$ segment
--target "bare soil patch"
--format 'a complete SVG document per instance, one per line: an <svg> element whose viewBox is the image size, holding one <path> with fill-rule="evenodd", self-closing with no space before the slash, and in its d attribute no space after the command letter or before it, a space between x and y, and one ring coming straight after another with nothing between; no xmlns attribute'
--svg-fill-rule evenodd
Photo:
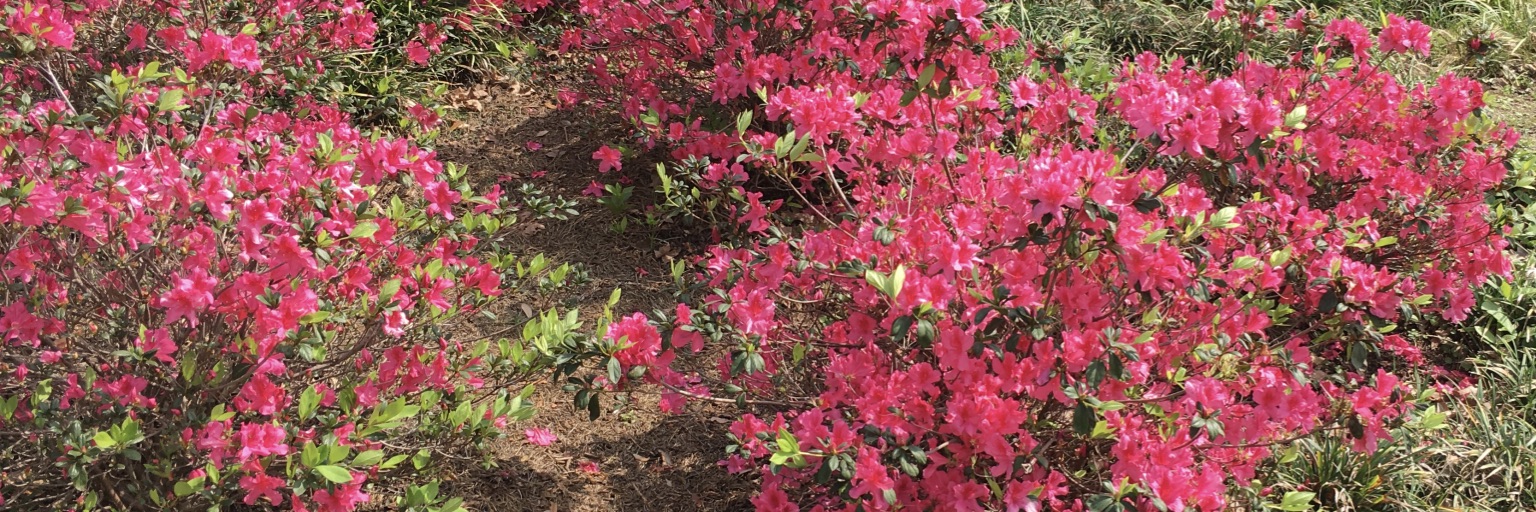
<svg viewBox="0 0 1536 512"><path fill-rule="evenodd" d="M608 412L596 422L572 408L569 394L559 390L559 383L542 382L534 399L540 408L536 418L509 427L508 437L491 447L500 467L462 472L448 486L478 511L720 511L749 510L754 481L728 473L718 464L725 454L727 424L738 414L730 405L692 404L686 415L660 413L654 394L637 394L619 415ZM581 191L598 175L592 153L606 143L617 142L625 136L621 119L589 104L560 109L556 93L565 82L557 74L535 75L522 84L481 85L462 93L464 111L438 145L439 158L465 166L478 191L500 182L510 195L524 182L533 182L548 195L578 199L577 214L566 220L521 218L515 241L527 256L542 253L557 263L577 264L584 272L583 279L554 294L558 302L528 305L535 310L551 307L580 309L584 318L596 318L614 287L624 290L615 312L648 311L674 306L668 266L672 250L653 233L633 224L622 234L611 229L618 217ZM523 428L549 428L560 440L547 448L526 441Z"/></svg>

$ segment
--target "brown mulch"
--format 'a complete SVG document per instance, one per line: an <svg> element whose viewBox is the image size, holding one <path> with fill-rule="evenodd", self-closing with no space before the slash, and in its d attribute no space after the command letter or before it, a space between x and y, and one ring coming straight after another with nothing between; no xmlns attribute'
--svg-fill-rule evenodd
<svg viewBox="0 0 1536 512"><path fill-rule="evenodd" d="M601 145L621 142L626 133L619 118L591 105L559 109L555 93L566 81L557 74L536 75L520 83L506 81L456 90L461 113L437 145L440 159L466 166L477 191L499 182L514 198L519 185L531 181L549 195L579 200L579 214L567 220L532 219L521 214L515 242L522 257L542 253L556 262L582 266L585 278L553 294L554 300L533 300L532 310L579 308L590 330L613 288L623 289L615 314L671 308L674 304L668 266L675 250L633 222L622 234L611 228L618 217L581 192L598 174L592 154ZM612 398L605 395L605 416L593 422L571 406L571 395L544 380L534 398L540 412L533 419L509 426L507 437L490 448L500 467L460 471L444 490L466 498L466 505L477 511L720 511L751 510L749 499L758 485L746 477L728 474L719 464L729 443L727 426L740 413L728 405L692 404L685 415L660 413L655 394L638 394L616 415ZM560 440L547 448L526 441L523 428L549 428ZM584 471L582 462L597 462L598 473ZM648 184L636 183L637 195ZM529 149L530 140L543 147Z"/></svg>

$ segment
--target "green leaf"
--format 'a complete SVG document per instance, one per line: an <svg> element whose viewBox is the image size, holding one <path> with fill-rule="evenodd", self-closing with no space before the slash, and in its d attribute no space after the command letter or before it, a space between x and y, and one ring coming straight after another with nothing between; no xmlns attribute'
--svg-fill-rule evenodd
<svg viewBox="0 0 1536 512"><path fill-rule="evenodd" d="M307 325L322 322L328 319L332 316L332 313L328 311L317 311L300 317L300 324Z"/></svg>
<svg viewBox="0 0 1536 512"><path fill-rule="evenodd" d="M1300 446L1293 444L1283 451L1278 461L1282 464L1288 464L1298 459L1300 454Z"/></svg>
<svg viewBox="0 0 1536 512"><path fill-rule="evenodd" d="M1420 427L1426 430L1436 430L1444 426L1447 418L1447 415L1438 411L1435 407L1432 407L1424 413L1420 421Z"/></svg>
<svg viewBox="0 0 1536 512"><path fill-rule="evenodd" d="M1097 494L1090 497L1087 502L1090 512L1105 512L1115 507L1117 503L1114 497L1106 494Z"/></svg>
<svg viewBox="0 0 1536 512"><path fill-rule="evenodd" d="M322 396L312 385L303 391L300 396L299 407L299 415L301 419L309 419L315 412Z"/></svg>
<svg viewBox="0 0 1536 512"><path fill-rule="evenodd" d="M327 480L334 483L341 483L343 484L351 482L353 478L350 472L346 469L342 467L334 465L322 465L314 468L314 470Z"/></svg>
<svg viewBox="0 0 1536 512"><path fill-rule="evenodd" d="M157 111L164 112L175 110L179 110L179 106L184 96L185 92L180 89L167 89L161 92L157 101Z"/></svg>
<svg viewBox="0 0 1536 512"><path fill-rule="evenodd" d="M100 449L110 449L118 444L117 440L112 435L104 431L95 433L93 440Z"/></svg>
<svg viewBox="0 0 1536 512"><path fill-rule="evenodd" d="M1292 253L1290 247L1287 247L1282 250L1271 253L1269 257L1269 265L1277 267L1282 266L1288 262Z"/></svg>
<svg viewBox="0 0 1536 512"><path fill-rule="evenodd" d="M1232 221L1236 218L1238 212L1236 207L1229 206L1221 209L1211 217L1210 224L1213 228L1224 229L1238 226L1239 224Z"/></svg>
<svg viewBox="0 0 1536 512"><path fill-rule="evenodd" d="M377 465L383 460L384 452L380 450L369 450L360 453L352 460L352 466L367 468Z"/></svg>
<svg viewBox="0 0 1536 512"><path fill-rule="evenodd" d="M329 464L338 464L345 460L350 452L350 447L339 445L331 445L327 447L327 459Z"/></svg>
<svg viewBox="0 0 1536 512"><path fill-rule="evenodd" d="M300 463L307 467L315 467L321 465L325 462L324 458L327 454L322 452L321 448L312 442L306 442L301 450L300 459Z"/></svg>
<svg viewBox="0 0 1536 512"><path fill-rule="evenodd" d="M607 362L607 375L610 383L617 384L622 379L623 375L622 368L619 360L615 357L610 357Z"/></svg>
<svg viewBox="0 0 1536 512"><path fill-rule="evenodd" d="M1285 494L1278 508L1278 510L1299 512L1306 511L1311 509L1311 501L1315 498L1315 493L1311 492L1297 491L1290 491Z"/></svg>
<svg viewBox="0 0 1536 512"><path fill-rule="evenodd" d="M159 61L152 61L148 63L140 70L139 75L141 78L154 79L166 76L158 71L161 65Z"/></svg>
<svg viewBox="0 0 1536 512"><path fill-rule="evenodd" d="M1329 314L1335 312L1340 304L1340 299L1336 290L1330 289L1319 299L1318 312L1321 314Z"/></svg>
<svg viewBox="0 0 1536 512"><path fill-rule="evenodd" d="M1086 369L1084 375L1091 388L1098 389L1106 374L1107 370L1106 365L1100 361L1093 361Z"/></svg>
<svg viewBox="0 0 1536 512"><path fill-rule="evenodd" d="M865 270L865 279L869 284L889 297L894 299L899 295L904 283L905 277L905 270L904 265L898 267L889 275L873 270Z"/></svg>
<svg viewBox="0 0 1536 512"><path fill-rule="evenodd" d="M1292 111L1287 114L1284 119L1284 126L1296 129L1306 128L1304 122L1308 112L1308 107L1303 104L1296 106Z"/></svg>
<svg viewBox="0 0 1536 512"><path fill-rule="evenodd" d="M1097 420L1095 412L1085 402L1078 402L1073 413L1072 422L1074 431L1080 435L1087 436L1092 434Z"/></svg>
<svg viewBox="0 0 1536 512"><path fill-rule="evenodd" d="M400 454L392 457L380 465L380 469L391 469L398 466L411 456L404 454Z"/></svg>
<svg viewBox="0 0 1536 512"><path fill-rule="evenodd" d="M747 129L751 124L753 116L753 112L749 110L739 114L736 123L738 135L744 134Z"/></svg>
<svg viewBox="0 0 1536 512"><path fill-rule="evenodd" d="M1349 359L1351 363L1357 370L1361 371L1365 370L1369 348L1363 341L1357 341L1352 344L1348 350Z"/></svg>
<svg viewBox="0 0 1536 512"><path fill-rule="evenodd" d="M919 75L917 78L917 88L920 89L927 87L931 82L937 71L937 66L930 64L930 65L921 70Z"/></svg>
<svg viewBox="0 0 1536 512"><path fill-rule="evenodd" d="M378 224L372 221L361 221L356 224L349 234L353 239L366 238L371 238L379 229Z"/></svg>
<svg viewBox="0 0 1536 512"><path fill-rule="evenodd" d="M379 292L379 299L382 301L386 301L392 298L399 290L402 284L401 279L397 278L388 281L382 286Z"/></svg>
<svg viewBox="0 0 1536 512"><path fill-rule="evenodd" d="M786 157L793 144L795 137L795 133L792 129L789 133L784 136L777 139L774 145L774 151L775 157L782 159Z"/></svg>
<svg viewBox="0 0 1536 512"><path fill-rule="evenodd" d="M804 154L811 137L803 137L798 139L788 153L788 157L793 161L799 161L801 156Z"/></svg>

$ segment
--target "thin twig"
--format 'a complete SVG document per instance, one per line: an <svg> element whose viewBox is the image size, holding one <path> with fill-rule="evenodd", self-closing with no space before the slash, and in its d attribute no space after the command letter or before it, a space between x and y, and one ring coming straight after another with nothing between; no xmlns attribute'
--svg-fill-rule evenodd
<svg viewBox="0 0 1536 512"><path fill-rule="evenodd" d="M79 113L73 106L68 94L66 93L58 79L52 70L48 60L42 62L44 71L55 91L59 96L65 102L71 113Z"/></svg>
<svg viewBox="0 0 1536 512"><path fill-rule="evenodd" d="M766 406L791 407L801 407L811 405L808 403L793 403L765 400L741 399L732 399L701 395L677 388L663 382L662 385L671 391L682 395L689 398L727 404L740 404Z"/></svg>

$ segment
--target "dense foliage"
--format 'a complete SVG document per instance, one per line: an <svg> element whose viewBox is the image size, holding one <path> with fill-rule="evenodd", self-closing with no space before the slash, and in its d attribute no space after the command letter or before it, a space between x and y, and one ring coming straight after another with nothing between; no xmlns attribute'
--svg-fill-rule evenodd
<svg viewBox="0 0 1536 512"><path fill-rule="evenodd" d="M1077 53L1072 39L1126 35L1108 47L1160 49L1166 41L1101 26L1058 45L1006 24L1036 14L1027 2L996 9L982 0L574 0L188 2L183 0L39 0L0 7L0 372L0 510L203 510L238 506L346 512L371 503L418 511L461 511L435 479L445 460L475 462L486 443L532 413L530 383L595 365L598 375L565 379L578 406L600 417L599 396L640 383L662 387L668 412L703 398L759 407L732 423L728 469L761 478L758 510L1201 510L1376 506L1402 487L1423 487L1424 505L1536 506L1528 455L1536 365L1528 335L1528 251L1532 160L1511 159L1516 133L1484 117L1482 84L1450 72L1418 83L1400 71L1424 62L1437 31L1394 13L1363 23L1330 11L1284 11L1263 0L1157 3L1211 36L1212 50L1193 59L1147 52L1123 59ZM498 301L557 291L570 271L508 243L516 209L498 186L479 192L429 148L442 121L440 82L538 53L509 34L531 13L561 31L560 50L591 58L590 93L634 123L634 140L593 154L604 201L622 211L633 196L634 154L657 148L659 197L642 218L708 234L715 245L697 261L694 291L673 311L603 318L590 337L576 313L498 307ZM1464 336L1501 354L1463 376L1435 364L1421 326L1462 322L1483 310ZM1519 38L1456 34L1469 56L1523 55ZM1425 463L1443 464L1446 477L1407 479ZM547 447L554 433L527 429L528 442Z"/></svg>
<svg viewBox="0 0 1536 512"><path fill-rule="evenodd" d="M0 388L0 501L6 509L199 510L237 503L330 511L351 511L382 491L403 509L459 511L458 501L441 496L428 471L443 458L463 458L514 420L529 416L526 383L544 375L560 347L577 344L575 317L549 313L528 324L517 341L478 332L467 320L510 292L558 285L567 269L512 257L502 235L513 220L499 192L476 196L462 181L463 171L409 140L436 128L439 114L418 104L400 104L409 115L399 138L356 129L346 113L310 94L333 87L325 64L352 52L371 51L376 17L359 3L311 0L271 3L44 1L6 4L0 34L0 140L0 245L4 246L0 326L7 379ZM423 64L439 43L403 49Z"/></svg>
<svg viewBox="0 0 1536 512"><path fill-rule="evenodd" d="M1427 318L1465 320L1475 303L1474 287L1511 268L1483 197L1506 176L1504 161L1517 136L1483 118L1480 84L1451 74L1423 84L1401 84L1380 66L1387 60L1423 58L1431 50L1428 26L1390 14L1378 28L1236 2L1218 2L1210 17L1249 38L1288 38L1306 43L1278 63L1242 58L1226 76L1148 54L1096 73L1035 53L1017 75L1001 76L988 57L1018 40L1016 31L984 25L981 0L942 2L584 2L590 26L567 40L596 50L594 74L635 121L644 142L669 148L674 159L702 167L691 186L735 203L743 231L761 235L715 249L703 263L708 290L659 328L636 315L614 326L630 346L617 356L684 397L723 392L793 404L771 419L745 415L731 428L740 443L730 465L763 474L760 510L931 508L941 510L1141 509L1220 510L1291 443L1315 433L1339 433L1358 451L1373 452L1431 389L1413 389L1399 377L1425 360L1397 327ZM718 374L669 370L679 351L724 353ZM1279 506L1304 508L1313 494L1295 491ZM795 399L810 374L815 397Z"/></svg>

